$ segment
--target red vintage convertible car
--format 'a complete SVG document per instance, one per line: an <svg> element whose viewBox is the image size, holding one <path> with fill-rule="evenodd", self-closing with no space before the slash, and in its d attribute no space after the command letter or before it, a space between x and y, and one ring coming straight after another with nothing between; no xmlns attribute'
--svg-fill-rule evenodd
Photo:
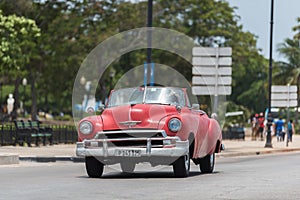
<svg viewBox="0 0 300 200"><path fill-rule="evenodd" d="M104 165L109 165L119 163L123 172L133 172L137 163L148 162L153 166L160 165L172 165L174 173L176 177L188 177L190 168L190 158L195 164L200 165L200 169L202 173L212 173L214 168L215 160L215 153L221 152L222 147L222 136L220 126L216 120L208 117L206 113L191 106L185 88L149 86L143 87L128 88L112 91L107 104L101 115L90 116L83 119L79 122L79 142L77 143L76 152L77 156L85 157L86 170L89 177L102 177Z"/></svg>

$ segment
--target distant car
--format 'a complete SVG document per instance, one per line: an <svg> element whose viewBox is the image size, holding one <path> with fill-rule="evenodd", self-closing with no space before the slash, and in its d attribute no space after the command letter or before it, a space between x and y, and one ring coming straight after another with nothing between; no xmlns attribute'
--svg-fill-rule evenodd
<svg viewBox="0 0 300 200"><path fill-rule="evenodd" d="M107 104L101 115L90 116L83 119L79 122L79 140L76 151L77 156L85 157L86 170L89 177L102 177L104 165L109 165L119 163L123 172L133 172L137 163L148 162L153 166L160 165L173 165L173 170L176 177L188 177L190 168L190 158L196 165L200 165L200 169L202 173L212 173L214 168L215 160L215 153L221 152L222 146L222 133L219 124L215 119L209 118L206 113L191 106L185 89L181 88L152 86L150 87L138 87L121 89L112 91Z"/></svg>

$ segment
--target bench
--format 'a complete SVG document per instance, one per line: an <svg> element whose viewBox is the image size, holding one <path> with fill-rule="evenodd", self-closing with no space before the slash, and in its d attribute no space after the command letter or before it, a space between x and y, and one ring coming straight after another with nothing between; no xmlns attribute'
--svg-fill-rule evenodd
<svg viewBox="0 0 300 200"><path fill-rule="evenodd" d="M27 143L29 147L31 147L31 143L34 139L36 147L37 146L39 146L40 139L42 139L43 144L45 147L47 138L48 138L50 145L54 144L53 143L52 136L52 129L47 127L43 128L40 127L40 122L38 121L29 121L25 122L22 120L18 121L15 121L16 132L15 145L18 143L18 144L23 146L24 142L26 142Z"/></svg>
<svg viewBox="0 0 300 200"><path fill-rule="evenodd" d="M33 137L36 137L36 134L32 132L31 128L29 127L25 127L24 125L24 121L22 120L18 121L14 121L15 126L16 130L15 141L15 145L18 144L22 146L23 146L25 142L27 143L29 147L31 146L31 142Z"/></svg>
<svg viewBox="0 0 300 200"><path fill-rule="evenodd" d="M47 142L47 138L48 140L50 145L53 145L53 129L49 127L42 127L40 126L41 122L39 121L32 121L28 120L28 122L30 126L31 129L34 130L37 135L37 139L42 139L43 145L45 146Z"/></svg>

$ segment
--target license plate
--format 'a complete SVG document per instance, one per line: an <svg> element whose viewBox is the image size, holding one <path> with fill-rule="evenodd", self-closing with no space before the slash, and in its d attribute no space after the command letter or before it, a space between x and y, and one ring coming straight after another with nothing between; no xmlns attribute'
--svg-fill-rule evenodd
<svg viewBox="0 0 300 200"><path fill-rule="evenodd" d="M116 151L115 149L115 156L126 157L141 157L141 150L121 150L117 149Z"/></svg>

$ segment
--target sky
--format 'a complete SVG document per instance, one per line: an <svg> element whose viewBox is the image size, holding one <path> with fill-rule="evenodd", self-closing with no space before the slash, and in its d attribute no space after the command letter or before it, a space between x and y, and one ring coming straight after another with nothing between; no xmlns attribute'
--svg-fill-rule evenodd
<svg viewBox="0 0 300 200"><path fill-rule="evenodd" d="M270 22L271 0L227 0L231 7L238 7L235 11L241 18L239 22L242 26L243 24L244 31L248 31L259 37L258 38L258 43L257 47L262 49L262 54L267 58L269 58L270 46ZM277 61L283 61L286 59L276 51L278 44L283 43L286 38L292 38L296 33L292 31L292 27L297 25L296 17L300 17L300 0L274 0L274 13L273 36L273 59Z"/></svg>

